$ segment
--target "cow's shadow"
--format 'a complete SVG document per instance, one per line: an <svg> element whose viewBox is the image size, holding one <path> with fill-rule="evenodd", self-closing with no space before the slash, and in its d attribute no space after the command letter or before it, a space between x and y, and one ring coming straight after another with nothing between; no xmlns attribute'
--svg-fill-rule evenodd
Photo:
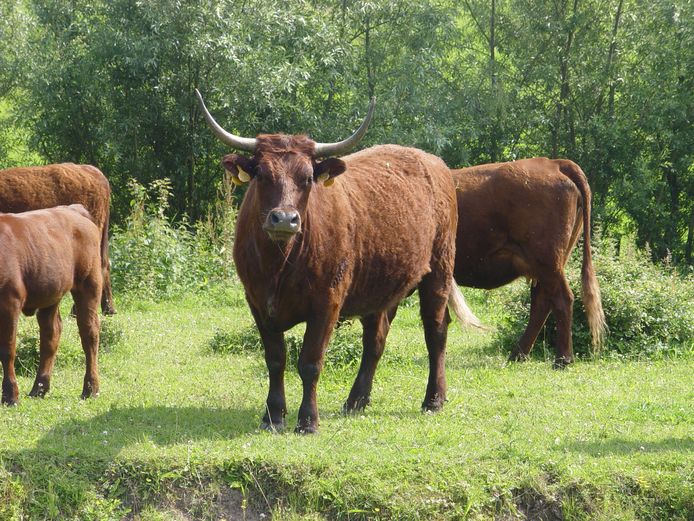
<svg viewBox="0 0 694 521"><path fill-rule="evenodd" d="M114 460L122 450L137 444L145 444L155 448L172 446L207 440L232 440L257 430L260 422L260 412L256 409L230 409L203 407L158 406L116 407L97 415L87 418L72 418L57 424L45 433L32 449L24 449L14 453L24 461L49 457L57 462L74 458L85 458L106 462ZM6 453L12 460L12 450Z"/></svg>

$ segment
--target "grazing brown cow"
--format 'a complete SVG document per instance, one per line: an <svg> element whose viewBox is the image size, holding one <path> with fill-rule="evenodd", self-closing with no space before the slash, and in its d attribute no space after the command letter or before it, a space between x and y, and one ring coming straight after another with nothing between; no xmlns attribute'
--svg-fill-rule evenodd
<svg viewBox="0 0 694 521"><path fill-rule="evenodd" d="M86 370L82 395L83 399L99 392L97 360L99 337L99 318L98 311L103 281L100 253L100 232L83 205L72 205L15 214L0 214L0 360L3 366L2 403L12 405L18 401L18 389L14 370L17 324L20 313L30 316L36 313L40 329L40 359L38 371L30 396L43 396L49 391L51 375L62 329L59 307L62 298L69 290L74 298L77 324L86 358Z"/></svg>
<svg viewBox="0 0 694 521"><path fill-rule="evenodd" d="M573 361L571 330L573 297L564 273L564 268L582 230L584 235L582 278L583 300L594 343L599 345L606 328L599 287L593 268L590 245L591 192L585 175L578 165L568 160L552 160L545 158L533 158L504 163L489 164L454 170L459 216L456 246L455 277L458 283L465 286L489 289L500 287L522 276L532 280L530 319L526 329L509 359L518 361L527 357L550 311L554 312L557 325L556 366L561 367Z"/></svg>
<svg viewBox="0 0 694 521"><path fill-rule="evenodd" d="M356 144L365 131L373 112L373 99L367 119L353 136L337 144L316 143L305 136L261 135L254 139L237 137L223 130L208 113L200 96L204 114L218 137L230 146L252 152L252 157L230 154L223 158L224 167L240 180L251 180L238 215L234 253L235 263L264 346L270 386L262 428L283 428L286 409L284 382L286 351L283 332L303 321L307 324L297 367L303 384L303 398L298 415L297 433L314 433L319 425L316 390L325 350L339 316L359 316L363 325L363 353L360 369L344 407L347 412L365 407L369 401L372 381L398 302L418 287L430 368L423 409L438 410L446 398L444 359L449 318L447 302L457 314L460 295L452 279L457 212L453 181L443 160L419 150L392 145L378 146L338 159L334 157L318 161L319 156L337 155Z"/></svg>
<svg viewBox="0 0 694 521"><path fill-rule="evenodd" d="M101 233L101 256L104 281L102 300L102 309L105 314L110 315L115 313L112 297L108 248L109 213L111 190L107 179L100 170L90 165L78 165L69 163L41 166L12 168L0 171L0 212L15 213L52 207L60 205L81 204L88 210Z"/></svg>

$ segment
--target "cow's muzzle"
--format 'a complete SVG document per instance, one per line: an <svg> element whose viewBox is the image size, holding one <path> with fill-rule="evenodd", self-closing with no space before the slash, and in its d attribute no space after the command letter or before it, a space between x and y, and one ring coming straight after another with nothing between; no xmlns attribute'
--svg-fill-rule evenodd
<svg viewBox="0 0 694 521"><path fill-rule="evenodd" d="M276 208L268 213L263 227L272 240L283 241L287 241L301 230L301 218L299 214L295 209L289 208Z"/></svg>

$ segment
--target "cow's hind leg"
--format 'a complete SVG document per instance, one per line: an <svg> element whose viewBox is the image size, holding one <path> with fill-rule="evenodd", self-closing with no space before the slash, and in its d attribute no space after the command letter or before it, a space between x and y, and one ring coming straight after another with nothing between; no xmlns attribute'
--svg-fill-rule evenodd
<svg viewBox="0 0 694 521"><path fill-rule="evenodd" d="M101 281L100 277L84 284L84 287L73 291L73 296L75 303L76 319L83 349L85 354L86 368L81 399L99 395L98 355L100 319L99 314L101 291Z"/></svg>
<svg viewBox="0 0 694 521"><path fill-rule="evenodd" d="M44 397L46 393L50 390L50 381L62 329L62 323L59 311L59 305L57 304L48 308L42 309L37 312L37 318L40 329L40 360L36 378L29 396L34 397Z"/></svg>
<svg viewBox="0 0 694 521"><path fill-rule="evenodd" d="M536 339L548 316L551 303L547 295L544 280L539 280L537 284L531 287L531 297L530 314L528 324L517 345L509 357L509 361L523 361L528 358Z"/></svg>
<svg viewBox="0 0 694 521"><path fill-rule="evenodd" d="M552 309L555 314L557 335L554 367L560 369L565 367L573 362L572 331L572 317L574 296L563 273L561 273L557 281L552 297Z"/></svg>
<svg viewBox="0 0 694 521"><path fill-rule="evenodd" d="M424 277L419 286L420 310L428 353L429 363L429 375L425 398L422 404L422 409L426 411L436 411L441 409L446 399L445 356L448 326L451 320L448 312L447 305L452 277L437 276L437 272L433 272Z"/></svg>
<svg viewBox="0 0 694 521"><path fill-rule="evenodd" d="M369 404L373 380L377 365L382 355L390 325L397 312L397 305L389 311L378 313L361 318L363 329L363 352L360 367L356 378L347 400L343 407L345 413L362 410Z"/></svg>
<svg viewBox="0 0 694 521"><path fill-rule="evenodd" d="M0 361L3 367L2 394L1 403L5 405L15 405L18 400L18 388L14 366L16 351L16 341L17 323L19 310L14 310L8 313L0 311Z"/></svg>

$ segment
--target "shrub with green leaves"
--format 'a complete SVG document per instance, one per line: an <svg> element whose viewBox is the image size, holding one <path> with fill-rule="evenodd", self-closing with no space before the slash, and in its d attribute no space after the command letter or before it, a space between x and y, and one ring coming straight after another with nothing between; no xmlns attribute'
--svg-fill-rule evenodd
<svg viewBox="0 0 694 521"><path fill-rule="evenodd" d="M117 293L128 293L152 299L167 298L187 292L208 288L216 283L230 279L234 273L230 255L233 232L234 210L229 197L223 197L205 221L199 222L194 228L184 219L176 225L166 216L172 194L170 181L166 179L152 181L148 189L133 180L129 184L131 195L131 211L123 227L115 227L111 241L111 254L113 286ZM224 185L222 191L230 191Z"/></svg>
<svg viewBox="0 0 694 521"><path fill-rule="evenodd" d="M618 256L614 253L617 249L614 242L597 238L594 242L594 264L601 290L603 306L609 329L603 348L603 355L613 357L643 357L654 358L687 354L694 354L694 276L678 272L667 263L653 264L648 251L639 250L628 240L621 246ZM516 283L500 295L508 315L498 331L495 344L510 351L515 345L527 324L529 315L530 291L526 284ZM567 276L575 297L573 331L574 350L578 356L592 355L590 334L581 298L580 273L582 244L575 249L567 269ZM553 353L554 320L551 314L534 347L534 353Z"/></svg>

